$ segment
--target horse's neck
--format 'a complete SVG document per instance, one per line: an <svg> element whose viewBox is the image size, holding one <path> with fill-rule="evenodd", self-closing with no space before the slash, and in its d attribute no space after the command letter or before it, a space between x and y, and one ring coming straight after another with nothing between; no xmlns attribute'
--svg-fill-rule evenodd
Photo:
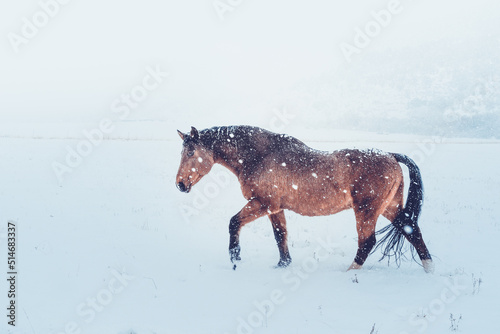
<svg viewBox="0 0 500 334"><path fill-rule="evenodd" d="M221 160L215 162L225 167L239 178L243 169L243 168L240 164L239 166L233 162L229 161L226 161L221 159Z"/></svg>
<svg viewBox="0 0 500 334"><path fill-rule="evenodd" d="M238 156L237 150L231 147L227 143L222 143L221 147L218 148L218 152L216 152L215 157L215 161L213 162L220 164L228 169L232 172L238 177L243 168L242 163Z"/></svg>
<svg viewBox="0 0 500 334"><path fill-rule="evenodd" d="M230 138L226 130L216 129L211 134L210 142L205 145L212 149L214 156L214 162L220 164L225 167L238 176L243 168L239 159L237 148L231 143L227 140L237 140L232 138Z"/></svg>

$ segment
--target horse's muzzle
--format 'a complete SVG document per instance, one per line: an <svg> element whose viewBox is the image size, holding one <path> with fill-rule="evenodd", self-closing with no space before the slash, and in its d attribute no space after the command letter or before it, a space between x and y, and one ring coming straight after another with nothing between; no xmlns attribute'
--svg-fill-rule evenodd
<svg viewBox="0 0 500 334"><path fill-rule="evenodd" d="M186 187L184 183L182 181L177 183L177 187L181 192L185 192L188 193L190 189L190 187Z"/></svg>

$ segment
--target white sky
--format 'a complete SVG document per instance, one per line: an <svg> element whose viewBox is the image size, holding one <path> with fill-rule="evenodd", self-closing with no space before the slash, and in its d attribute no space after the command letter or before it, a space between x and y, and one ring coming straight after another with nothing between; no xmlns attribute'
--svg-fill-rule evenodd
<svg viewBox="0 0 500 334"><path fill-rule="evenodd" d="M26 44L19 47L20 51L15 53L8 38L9 33L21 34L24 17L30 18L41 9L38 0L19 0L0 3L0 121L94 121L110 114L110 105L115 99L141 82L148 66L159 66L172 75L140 105L142 118L169 118L171 113L183 113L185 118L195 118L199 113L220 110L235 110L234 120L238 121L238 111L271 98L296 83L343 66L348 66L339 48L341 42L353 43L355 27L362 28L373 19L370 12L387 8L389 1L358 1L348 4L344 1L243 0L221 21L213 7L214 0L173 1L89 0L73 0L59 8L58 13ZM372 42L364 53L420 45L445 38L450 39L486 38L500 33L500 2L492 0L466 1L400 0L401 10ZM225 3L238 1L220 0ZM46 3L56 0L41 0Z"/></svg>

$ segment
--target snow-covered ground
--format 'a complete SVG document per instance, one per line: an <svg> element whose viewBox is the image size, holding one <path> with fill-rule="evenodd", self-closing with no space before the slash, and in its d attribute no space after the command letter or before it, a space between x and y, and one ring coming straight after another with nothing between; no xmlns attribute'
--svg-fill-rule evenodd
<svg viewBox="0 0 500 334"><path fill-rule="evenodd" d="M500 2L495 0L457 1L289 1L197 0L193 1L113 0L104 1L20 0L0 3L0 190L0 282L1 333L30 334L89 333L93 334L328 333L392 334L409 333L499 333L498 253L500 180L498 170L500 147ZM287 213L292 266L277 270L278 252L269 221L262 218L245 227L241 234L242 262L233 272L228 253L228 221L245 203L235 177L219 166L187 194L178 191L174 183L182 146L175 130L247 123L292 135L319 149L332 150L348 147L377 148L411 155L421 167L426 193L420 225L436 265L436 272L428 276L418 264L408 261L398 267L377 261L380 254L370 255L362 271L346 272L357 251L353 212L313 218ZM16 327L7 325L10 289L8 261L9 223L16 225ZM381 217L379 228L388 223Z"/></svg>
<svg viewBox="0 0 500 334"><path fill-rule="evenodd" d="M445 333L455 330L460 333L494 333L500 329L498 301L500 294L497 284L500 268L496 249L500 234L500 183L496 158L500 153L499 141L449 139L353 132L320 133L294 131L290 133L316 148L330 150L347 147L372 147L411 154L421 166L426 193L420 225L436 265L435 274L426 274L418 264L407 260L399 267L378 261L379 253L370 256L362 270L345 272L357 251L353 212L348 211L329 217L304 217L288 212L289 240L293 262L287 269L276 269L278 254L269 220L262 218L245 227L241 233L242 261L236 271L232 270L227 250L229 218L245 204L235 177L219 165L188 194L178 192L174 182L180 158L181 143L173 128L168 125L159 137L102 140L71 172L58 178L53 167L55 162L63 163L69 148L76 148L84 139L41 136L0 137L0 227L2 268L7 272L5 239L8 220L17 223L18 245L17 326L13 328L2 321L2 333L93 333L97 334L206 333ZM2 305L6 305L7 281L1 280ZM381 217L378 227L388 223Z"/></svg>

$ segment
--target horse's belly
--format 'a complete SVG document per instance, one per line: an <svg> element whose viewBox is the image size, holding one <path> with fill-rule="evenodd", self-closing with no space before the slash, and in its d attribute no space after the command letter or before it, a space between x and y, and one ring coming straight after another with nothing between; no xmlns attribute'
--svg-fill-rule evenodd
<svg viewBox="0 0 500 334"><path fill-rule="evenodd" d="M333 198L327 196L319 198L314 196L307 196L300 196L291 201L285 201L283 207L304 216L322 216L331 215L343 211L352 207L352 201L346 196L341 196Z"/></svg>

